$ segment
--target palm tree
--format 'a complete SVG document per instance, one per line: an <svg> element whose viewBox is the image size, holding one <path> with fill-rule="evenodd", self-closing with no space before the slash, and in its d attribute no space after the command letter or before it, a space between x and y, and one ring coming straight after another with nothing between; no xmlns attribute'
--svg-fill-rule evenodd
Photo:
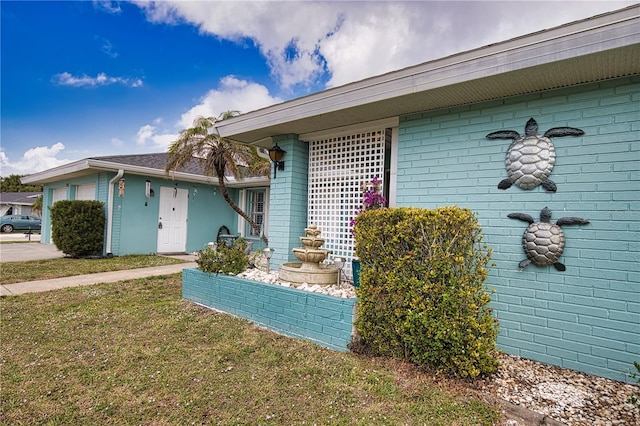
<svg viewBox="0 0 640 426"><path fill-rule="evenodd" d="M41 194L40 194L32 205L31 209L33 213L39 215L37 216L41 216L42 212L43 195Z"/></svg>
<svg viewBox="0 0 640 426"><path fill-rule="evenodd" d="M193 126L182 131L178 139L171 144L168 149L168 161L165 167L167 173L178 170L197 157L204 166L204 171L207 176L216 176L222 194L225 200L232 209L245 219L257 234L261 234L260 226L231 199L225 184L227 173L239 181L248 173L237 166L240 164L247 167L250 175L270 175L270 165L269 161L258 156L255 147L250 146L224 138L220 135L215 127L216 122L238 115L239 111L227 111L222 113L217 117L199 117L194 120ZM268 239L263 233L260 238L268 246Z"/></svg>

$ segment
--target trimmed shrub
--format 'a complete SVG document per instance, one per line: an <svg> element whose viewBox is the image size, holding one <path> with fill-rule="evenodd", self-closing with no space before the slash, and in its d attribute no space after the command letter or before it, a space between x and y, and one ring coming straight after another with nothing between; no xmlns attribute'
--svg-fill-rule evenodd
<svg viewBox="0 0 640 426"><path fill-rule="evenodd" d="M495 355L498 328L489 308L490 297L484 286L488 273L491 251L482 241L482 233L474 214L469 210L456 207L445 207L434 210L403 208L371 210L359 214L355 228L356 253L361 263L360 285L356 292L359 298L358 313L355 324L360 340L357 345L374 354L404 359L463 377L472 377L495 371L498 364Z"/></svg>
<svg viewBox="0 0 640 426"><path fill-rule="evenodd" d="M103 252L105 227L104 203L98 201L78 200L59 200L50 208L52 225L52 239L56 247L65 254L74 257L100 256Z"/></svg>
<svg viewBox="0 0 640 426"><path fill-rule="evenodd" d="M248 244L243 238L239 238L234 241L232 246L223 242L219 243L215 249L208 247L203 250L199 251L196 260L199 269L207 273L239 274L247 268L249 261L246 251Z"/></svg>

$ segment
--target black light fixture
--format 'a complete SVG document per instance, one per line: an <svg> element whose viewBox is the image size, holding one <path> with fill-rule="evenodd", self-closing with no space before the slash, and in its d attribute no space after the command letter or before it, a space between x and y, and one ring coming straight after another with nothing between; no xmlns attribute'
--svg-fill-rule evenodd
<svg viewBox="0 0 640 426"><path fill-rule="evenodd" d="M284 164L286 164L282 160L286 151L279 147L276 142L275 146L268 150L270 159L274 164L274 179L276 178L277 170L284 170Z"/></svg>

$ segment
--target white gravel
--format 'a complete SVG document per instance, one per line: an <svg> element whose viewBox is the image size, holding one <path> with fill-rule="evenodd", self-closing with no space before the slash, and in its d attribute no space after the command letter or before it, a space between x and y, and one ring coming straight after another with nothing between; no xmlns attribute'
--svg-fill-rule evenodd
<svg viewBox="0 0 640 426"><path fill-rule="evenodd" d="M501 354L499 358L501 365L497 373L489 377L474 382L473 386L482 391L525 408L548 416L567 425L576 426L604 426L623 425L636 426L640 425L640 411L628 401L634 392L640 393L640 386L612 380L540 363L516 356Z"/></svg>
<svg viewBox="0 0 640 426"><path fill-rule="evenodd" d="M612 380L540 363L523 358L500 353L499 358L501 365L498 372L486 378L475 380L472 387L514 404L550 417L569 426L614 426L619 425L640 426L640 410L628 402L633 393L640 393L640 386ZM302 290L349 298L356 297L354 288L349 281L344 281L340 285L324 286L304 284L297 285L279 280L277 271L266 272L256 267L239 274L242 278L295 288ZM518 426L517 422L510 425Z"/></svg>
<svg viewBox="0 0 640 426"><path fill-rule="evenodd" d="M245 271L236 276L250 280L257 281L284 286L285 287L292 287L301 290L329 295L342 298L356 298L355 289L351 283L347 281L342 281L339 285L337 284L329 286L305 283L299 284L279 280L277 271L272 271L268 273L258 268L252 268Z"/></svg>

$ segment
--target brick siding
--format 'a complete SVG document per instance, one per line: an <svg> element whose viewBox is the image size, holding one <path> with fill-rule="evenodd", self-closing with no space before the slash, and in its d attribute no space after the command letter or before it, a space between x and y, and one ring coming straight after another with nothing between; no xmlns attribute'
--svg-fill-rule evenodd
<svg viewBox="0 0 640 426"><path fill-rule="evenodd" d="M502 325L498 343L505 352L564 367L621 380L640 354L640 153L640 78L636 76L606 82L404 117L400 121L398 163L397 205L430 208L448 205L466 207L477 213L486 241L493 250L494 266L487 283L495 291L492 304ZM557 193L547 193L540 186L528 192L514 186L505 191L497 189L498 182L507 177L504 159L510 140L486 140L486 133L509 128L524 135L524 125L531 116L538 122L540 135L551 127L570 126L585 130L585 136L552 137L558 156L550 178L558 185ZM524 212L537 219L545 205L551 209L553 222L566 215L588 218L591 224L564 226L566 247L560 261L566 265L566 272L558 272L552 267L541 268L531 265L521 272L517 263L525 257L520 241L527 223L507 218L510 212Z"/></svg>
<svg viewBox="0 0 640 426"><path fill-rule="evenodd" d="M183 274L183 298L214 309L244 318L259 325L288 336L308 340L337 351L346 351L352 335L355 299L338 298L276 285L252 281L225 275L208 274L196 269L184 269Z"/></svg>

